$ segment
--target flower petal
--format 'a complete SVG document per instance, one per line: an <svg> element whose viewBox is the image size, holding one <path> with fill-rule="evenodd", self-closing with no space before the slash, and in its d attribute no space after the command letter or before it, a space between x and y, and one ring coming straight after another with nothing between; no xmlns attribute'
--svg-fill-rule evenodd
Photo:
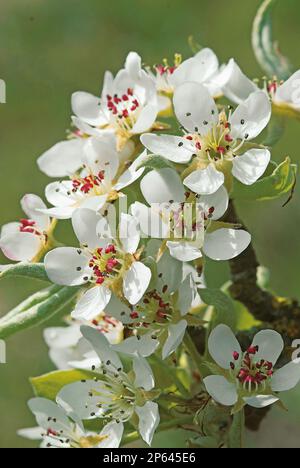
<svg viewBox="0 0 300 468"><path fill-rule="evenodd" d="M221 72L217 79L219 84L223 91L226 97L235 103L240 104L246 100L253 92L258 91L258 87L245 75L235 61L231 59L228 64Z"/></svg>
<svg viewBox="0 0 300 468"><path fill-rule="evenodd" d="M266 395L259 395L257 396L247 398L243 398L247 405L252 406L252 407L260 409L260 408L264 408L273 404L280 400L278 398L271 395L270 396Z"/></svg>
<svg viewBox="0 0 300 468"><path fill-rule="evenodd" d="M151 103L148 103L142 110L135 124L132 129L132 134L140 134L149 131L152 127L155 122L157 116L158 110L158 106Z"/></svg>
<svg viewBox="0 0 300 468"><path fill-rule="evenodd" d="M217 376L213 375L205 378L204 383L207 391L215 401L225 406L233 406L238 400L238 396L235 384L229 382L222 376Z"/></svg>
<svg viewBox="0 0 300 468"><path fill-rule="evenodd" d="M162 352L162 359L164 360L174 352L175 352L178 347L182 342L186 331L187 326L187 322L185 320L181 320L179 323L175 324L171 324L168 329L168 337L163 347Z"/></svg>
<svg viewBox="0 0 300 468"><path fill-rule="evenodd" d="M44 398L34 398L28 401L28 405L30 409L35 416L37 421L40 426L47 430L49 427L49 416L51 419L51 426L52 430L68 429L70 427L70 423L65 411L52 401Z"/></svg>
<svg viewBox="0 0 300 468"><path fill-rule="evenodd" d="M260 348L255 356L256 361L264 360L268 361L275 365L284 348L284 343L282 338L280 334L273 330L263 330L256 334L252 343L253 347L257 346Z"/></svg>
<svg viewBox="0 0 300 468"><path fill-rule="evenodd" d="M128 169L123 173L114 187L115 191L119 191L128 186L140 178L140 176L144 173L145 169L144 167L139 168L141 167L140 166L147 157L147 152L145 151L138 157L137 157Z"/></svg>
<svg viewBox="0 0 300 468"><path fill-rule="evenodd" d="M178 260L182 262L187 262L195 260L202 257L202 254L199 248L188 242L178 242L168 241L167 246L170 252L171 256Z"/></svg>
<svg viewBox="0 0 300 468"><path fill-rule="evenodd" d="M276 392L287 391L292 389L299 383L300 379L300 363L299 359L296 361L291 362L280 369L276 371L272 379L271 384L272 390Z"/></svg>
<svg viewBox="0 0 300 468"><path fill-rule="evenodd" d="M130 52L127 57L125 63L125 69L129 75L132 79L134 81L138 82L141 76L142 65L142 61L140 56L135 52Z"/></svg>
<svg viewBox="0 0 300 468"><path fill-rule="evenodd" d="M104 335L104 334L94 328L87 326L82 326L81 329L82 334L86 340L88 340L99 357L101 362L107 366L111 366L115 369L123 369L122 363L117 353L113 349L112 345L108 341Z"/></svg>
<svg viewBox="0 0 300 468"><path fill-rule="evenodd" d="M170 135L157 135L150 133L141 135L141 142L151 153L155 155L159 155L166 158L171 161L178 163L184 164L190 161L192 156L195 151L193 146L186 138Z"/></svg>
<svg viewBox="0 0 300 468"><path fill-rule="evenodd" d="M230 363L234 361L233 354L237 352L240 358L242 354L242 351L239 343L235 336L230 328L226 325L221 324L216 327L212 332L209 337L208 342L208 346L209 352L211 356L215 361L218 365L224 369L230 369Z"/></svg>
<svg viewBox="0 0 300 468"><path fill-rule="evenodd" d="M182 316L185 316L191 308L193 303L194 302L197 290L191 273L184 280L180 286L178 290L178 302L177 300L178 307Z"/></svg>
<svg viewBox="0 0 300 468"><path fill-rule="evenodd" d="M185 191L179 175L173 169L165 168L158 171L154 170L149 172L141 181L141 190L145 199L150 205L155 203L176 202L183 202L185 199Z"/></svg>
<svg viewBox="0 0 300 468"><path fill-rule="evenodd" d="M198 203L203 209L205 213L208 213L211 208L214 208L211 219L216 220L220 219L225 213L227 210L229 202L229 198L228 193L225 187L221 186L217 191L212 194L208 195L202 195Z"/></svg>
<svg viewBox="0 0 300 468"><path fill-rule="evenodd" d="M158 426L160 421L159 410L158 406L155 402L148 401L143 407L137 406L135 410L139 418L139 431L144 441L150 446L156 429Z"/></svg>
<svg viewBox="0 0 300 468"><path fill-rule="evenodd" d="M140 239L139 223L136 218L128 214L122 213L119 228L119 238L125 251L125 252L133 254L138 250Z"/></svg>
<svg viewBox="0 0 300 468"><path fill-rule="evenodd" d="M154 388L155 384L153 373L151 368L146 359L140 356L138 356L133 358L133 370L135 375L135 379L134 383L135 387L139 388L143 388L144 390L149 391Z"/></svg>
<svg viewBox="0 0 300 468"><path fill-rule="evenodd" d="M233 161L233 165L232 174L242 183L247 185L251 185L257 181L265 172L267 168L271 158L271 154L269 150L265 149L252 149L240 156L237 156Z"/></svg>
<svg viewBox="0 0 300 468"><path fill-rule="evenodd" d="M132 215L138 219L142 233L153 238L168 238L170 230L169 220L165 221L160 214L160 211L155 207L150 208L143 204L139 202L135 202L130 208Z"/></svg>
<svg viewBox="0 0 300 468"><path fill-rule="evenodd" d="M245 139L245 138L250 140L256 138L264 129L269 123L271 116L271 104L268 95L263 91L258 91L251 94L247 100L238 106L238 107L230 118L231 128L231 133L234 138Z"/></svg>
<svg viewBox="0 0 300 468"><path fill-rule="evenodd" d="M126 274L123 281L123 290L125 298L133 305L137 304L143 296L147 289L150 283L152 274L150 269L141 262L134 262L131 267Z"/></svg>
<svg viewBox="0 0 300 468"><path fill-rule="evenodd" d="M73 93L71 100L72 109L75 115L77 116L85 122L91 125L96 126L103 124L103 114L101 110L101 105L100 98L93 95L89 93L80 91Z"/></svg>
<svg viewBox="0 0 300 468"><path fill-rule="evenodd" d="M0 248L5 256L9 259L15 261L32 261L39 252L43 245L40 239L37 235L31 233L23 232L16 232L16 233L3 236L0 240Z"/></svg>
<svg viewBox="0 0 300 468"><path fill-rule="evenodd" d="M159 340L152 338L152 332L147 334L143 335L138 338L136 336L132 336L126 339L113 347L116 351L122 353L130 355L134 355L138 354L143 357L148 357L152 355L160 345ZM132 324L132 318L131 321Z"/></svg>
<svg viewBox="0 0 300 468"><path fill-rule="evenodd" d="M72 218L72 225L76 236L78 240L81 245L86 245L93 250L99 246L99 240L96 229L101 217L99 214L92 210L84 208L81 208L74 211Z"/></svg>
<svg viewBox="0 0 300 468"><path fill-rule="evenodd" d="M97 448L119 448L123 435L124 430L124 426L123 423L120 423L112 422L105 425L100 434L100 437L104 437L104 438L97 446Z"/></svg>
<svg viewBox="0 0 300 468"><path fill-rule="evenodd" d="M215 168L214 164L209 164L206 169L200 169L193 172L188 176L187 176L183 182L189 189L198 194L208 195L215 193L223 184L225 179L223 173L219 171Z"/></svg>
<svg viewBox="0 0 300 468"><path fill-rule="evenodd" d="M206 88L200 84L191 82L187 82L179 86L174 93L174 107L176 116L185 129L192 133L199 131L203 136L210 131L212 126L218 123L218 110L215 102Z"/></svg>
<svg viewBox="0 0 300 468"><path fill-rule="evenodd" d="M119 167L119 159L118 154L116 150L116 141L113 135L109 135L105 138L89 138L84 148L83 161L85 164L93 174L97 174L101 171L105 171L104 174L105 179L110 181L114 179Z"/></svg>
<svg viewBox="0 0 300 468"><path fill-rule="evenodd" d="M218 70L219 64L217 57L213 51L208 48L204 48L193 57L184 61L175 71L170 77L170 81L172 85L176 87L187 82L203 83L215 74Z"/></svg>
<svg viewBox="0 0 300 468"><path fill-rule="evenodd" d="M17 433L18 436L23 437L30 440L41 440L43 437L44 429L40 427L35 427L33 428L26 428L18 430Z"/></svg>
<svg viewBox="0 0 300 468"><path fill-rule="evenodd" d="M300 70L298 70L286 81L280 86L277 90L274 97L274 103L281 105L290 105L296 109L296 110L300 110L300 96L299 92L300 78Z"/></svg>
<svg viewBox="0 0 300 468"><path fill-rule="evenodd" d="M49 227L50 221L49 217L41 213L39 210L47 208L45 204L41 198L33 194L26 194L21 201L21 205L23 210L28 217L30 219L36 222L39 228L46 231Z"/></svg>
<svg viewBox="0 0 300 468"><path fill-rule="evenodd" d="M210 233L206 234L204 242L203 251L205 255L214 260L229 260L236 257L242 253L249 245L251 241L251 235L243 230L239 230L222 228Z"/></svg>
<svg viewBox="0 0 300 468"><path fill-rule="evenodd" d="M37 161L39 169L49 177L64 177L75 173L82 165L82 156L84 144L84 141L80 139L74 139L67 141L63 141L56 144L51 148L42 154Z"/></svg>
<svg viewBox="0 0 300 468"><path fill-rule="evenodd" d="M103 286L95 286L84 293L83 295L76 305L75 309L72 313L72 317L76 319L85 320L91 320L99 315L105 308L109 302L111 297L111 291L107 287Z"/></svg>
<svg viewBox="0 0 300 468"><path fill-rule="evenodd" d="M60 247L62 248L57 248L49 252L45 257L44 263L47 274L50 280L55 284L69 286L78 286L87 282L83 279L90 274L90 270L88 266L89 259L84 255L80 249L69 247Z"/></svg>

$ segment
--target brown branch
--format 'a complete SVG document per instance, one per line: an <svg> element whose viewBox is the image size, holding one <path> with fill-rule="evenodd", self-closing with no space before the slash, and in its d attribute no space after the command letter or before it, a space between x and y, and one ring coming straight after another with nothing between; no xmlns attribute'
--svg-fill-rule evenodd
<svg viewBox="0 0 300 468"><path fill-rule="evenodd" d="M259 264L252 243L240 256L230 261L230 265L232 284L230 288L230 292L233 298L245 305L255 318L270 325L285 337L287 342L300 337L300 304L295 300L276 296L267 291L261 289L257 283L257 271ZM227 222L242 224L237 215L232 201L226 218Z"/></svg>

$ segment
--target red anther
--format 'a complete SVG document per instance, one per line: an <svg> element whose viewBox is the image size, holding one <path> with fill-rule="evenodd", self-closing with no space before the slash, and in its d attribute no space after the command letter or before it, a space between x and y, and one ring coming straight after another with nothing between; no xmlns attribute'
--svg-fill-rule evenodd
<svg viewBox="0 0 300 468"><path fill-rule="evenodd" d="M111 101L112 100L112 96L108 95L106 96L108 101Z"/></svg>
<svg viewBox="0 0 300 468"><path fill-rule="evenodd" d="M103 316L105 317L103 318L105 322L106 322L114 327L118 326L117 325L117 321L111 317L107 316Z"/></svg>
<svg viewBox="0 0 300 468"><path fill-rule="evenodd" d="M159 306L162 308L166 308L167 306L167 305L161 298L159 301Z"/></svg>
<svg viewBox="0 0 300 468"><path fill-rule="evenodd" d="M215 207L210 207L208 211L210 213L208 214L213 214L215 211Z"/></svg>
<svg viewBox="0 0 300 468"><path fill-rule="evenodd" d="M134 99L133 102L134 106L139 107L139 103L137 99Z"/></svg>
<svg viewBox="0 0 300 468"><path fill-rule="evenodd" d="M232 362L230 362L230 367L233 371L235 368L235 364Z"/></svg>
<svg viewBox="0 0 300 468"><path fill-rule="evenodd" d="M253 346L251 347L249 347L247 351L247 353L251 355L255 355L256 354L258 350L257 347Z"/></svg>
<svg viewBox="0 0 300 468"><path fill-rule="evenodd" d="M265 361L264 366L267 370L272 370L273 368L273 364L270 362L266 362Z"/></svg>
<svg viewBox="0 0 300 468"><path fill-rule="evenodd" d="M129 113L127 109L124 109L122 112L122 116L125 118L127 118L129 115Z"/></svg>
<svg viewBox="0 0 300 468"><path fill-rule="evenodd" d="M130 317L133 319L137 319L139 316L138 312L136 311L134 311L130 313Z"/></svg>
<svg viewBox="0 0 300 468"><path fill-rule="evenodd" d="M166 318L166 314L164 309L159 309L157 312L157 316L162 319L165 319Z"/></svg>
<svg viewBox="0 0 300 468"><path fill-rule="evenodd" d="M271 370L270 369L267 373L267 374L269 377L273 376L274 372Z"/></svg>
<svg viewBox="0 0 300 468"><path fill-rule="evenodd" d="M149 299L145 298L143 301L144 304L149 304L150 303Z"/></svg>
<svg viewBox="0 0 300 468"><path fill-rule="evenodd" d="M226 134L228 135L225 135L225 141L226 141L230 143L234 140L233 139L230 134Z"/></svg>
<svg viewBox="0 0 300 468"><path fill-rule="evenodd" d="M23 227L32 227L36 225L36 222L34 221L32 221L28 219L21 219L20 222L21 223Z"/></svg>
<svg viewBox="0 0 300 468"><path fill-rule="evenodd" d="M194 138L190 135L186 136L186 138L187 140L192 141L193 139Z"/></svg>
<svg viewBox="0 0 300 468"><path fill-rule="evenodd" d="M123 102L124 101L128 101L129 99L128 95L124 94L122 97Z"/></svg>
<svg viewBox="0 0 300 468"><path fill-rule="evenodd" d="M221 146L218 146L217 148L217 152L221 154L224 154L226 152L226 148Z"/></svg>
<svg viewBox="0 0 300 468"><path fill-rule="evenodd" d="M233 352L233 357L236 362L239 358L240 356L240 354L238 352Z"/></svg>
<svg viewBox="0 0 300 468"><path fill-rule="evenodd" d="M114 96L113 100L115 104L119 104L121 101L121 100L117 95L115 96Z"/></svg>
<svg viewBox="0 0 300 468"><path fill-rule="evenodd" d="M54 437L58 436L58 433L55 431L51 429L48 429L47 432L47 436L54 436Z"/></svg>
<svg viewBox="0 0 300 468"><path fill-rule="evenodd" d="M163 75L165 72L165 67L162 65L157 65L156 68L157 72L161 75Z"/></svg>
<svg viewBox="0 0 300 468"><path fill-rule="evenodd" d="M98 279L96 280L96 284L101 285L104 283L105 279L103 276L102 276L98 277Z"/></svg>
<svg viewBox="0 0 300 468"><path fill-rule="evenodd" d="M127 93L129 96L133 96L133 89L132 88L128 88Z"/></svg>
<svg viewBox="0 0 300 468"><path fill-rule="evenodd" d="M224 126L226 127L224 128L230 128L230 126L231 126L229 122L226 122Z"/></svg>
<svg viewBox="0 0 300 468"><path fill-rule="evenodd" d="M176 66L172 66L174 67L169 67L168 70L169 73L172 74L174 73L177 68Z"/></svg>
<svg viewBox="0 0 300 468"><path fill-rule="evenodd" d="M107 246L105 250L106 255L107 254L112 253L116 253L116 249L114 245L112 244L111 244Z"/></svg>
<svg viewBox="0 0 300 468"><path fill-rule="evenodd" d="M198 150L201 150L202 148L201 143L200 142L196 142L196 145L195 145Z"/></svg>
<svg viewBox="0 0 300 468"><path fill-rule="evenodd" d="M164 285L162 290L163 294L164 292L165 294L168 289L168 285Z"/></svg>
<svg viewBox="0 0 300 468"><path fill-rule="evenodd" d="M93 321L92 319L92 324L96 326L98 326L98 322L95 318Z"/></svg>

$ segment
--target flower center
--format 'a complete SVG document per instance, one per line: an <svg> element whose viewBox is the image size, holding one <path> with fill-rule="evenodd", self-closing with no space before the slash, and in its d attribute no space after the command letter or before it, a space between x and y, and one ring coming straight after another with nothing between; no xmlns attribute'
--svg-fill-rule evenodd
<svg viewBox="0 0 300 468"><path fill-rule="evenodd" d="M72 182L73 188L71 192L76 193L80 192L87 195L87 194L100 195L106 191L105 182L105 172L104 170L95 175L91 174L86 177L82 178L74 178Z"/></svg>
<svg viewBox="0 0 300 468"><path fill-rule="evenodd" d="M121 267L123 263L123 258L124 254L114 244L110 244L105 248L99 248L94 251L90 260L89 265L93 272L93 279L96 284L100 285L109 279L115 280L114 279L119 276Z"/></svg>
<svg viewBox="0 0 300 468"><path fill-rule="evenodd" d="M248 348L247 352L243 356L241 362L237 364L240 358L239 353L235 352L233 354L233 360L230 364L231 369L234 376L245 391L252 393L257 391L261 386L265 390L268 382L272 377L274 373L274 368L273 363L262 359L257 360L256 356L259 350L259 346Z"/></svg>
<svg viewBox="0 0 300 468"><path fill-rule="evenodd" d="M27 219L21 219L19 228L20 232L27 233L35 234L35 235L40 237L44 235L42 232L40 232L36 223L37 222Z"/></svg>
<svg viewBox="0 0 300 468"><path fill-rule="evenodd" d="M138 98L134 93L133 88L128 88L126 93L122 95L115 94L114 96L107 95L107 108L112 118L113 124L122 135L126 136L130 136L132 128L133 128L137 120L142 107L140 102Z"/></svg>

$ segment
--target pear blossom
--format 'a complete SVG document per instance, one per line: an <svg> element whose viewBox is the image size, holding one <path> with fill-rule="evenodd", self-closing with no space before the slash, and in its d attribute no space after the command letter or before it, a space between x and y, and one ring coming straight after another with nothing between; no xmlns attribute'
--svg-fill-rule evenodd
<svg viewBox="0 0 300 468"><path fill-rule="evenodd" d="M171 257L167 251L157 264L157 282L150 291L146 292L142 299L137 305L129 307L114 296L105 310L123 323L131 333L131 336L112 347L119 352L135 355L137 353L144 357L147 357L158 351L164 360L171 355L181 343L190 320L195 320L189 314L197 295L197 286L191 274L182 279L183 273L183 264Z"/></svg>
<svg viewBox="0 0 300 468"><path fill-rule="evenodd" d="M150 206L137 202L131 206L131 213L138 219L141 231L146 235L155 238L161 238L168 240L166 244L172 256L180 261L187 262L200 258L204 255L216 260L228 260L237 256L247 248L251 240L251 236L246 231L239 229L233 229L231 225L227 228L225 223L220 225L215 222L224 215L228 207L228 193L224 187L220 187L214 194L199 196L185 191L180 178L174 170L167 168L157 171L151 171L141 180L141 190L145 199ZM185 226L186 205L195 208L196 214L191 223ZM157 188L154 192L151 187Z"/></svg>
<svg viewBox="0 0 300 468"><path fill-rule="evenodd" d="M34 398L29 401L28 406L35 416L39 427L19 430L17 435L33 440L42 440L41 448L118 448L120 444L123 434L123 429L122 425L112 422L103 427L102 431L98 433L85 430L81 421L73 411L67 411L59 405L49 400L42 398Z"/></svg>
<svg viewBox="0 0 300 468"><path fill-rule="evenodd" d="M49 348L49 357L58 369L69 369L73 368L90 369L94 363L98 361L96 354L87 341L82 336L80 329L81 325L86 324L104 333L110 343L116 344L123 340L123 324L110 316L101 313L91 321L85 321L75 320L67 322L68 326L62 327L52 327L44 329L44 339Z"/></svg>
<svg viewBox="0 0 300 468"><path fill-rule="evenodd" d="M151 368L146 359L138 355L132 357L132 368L126 373L118 353L114 351L104 335L90 327L82 327L82 334L91 343L99 357L99 368L93 368L96 376L94 380L87 380L83 382L78 382L65 386L57 396L58 403L67 409L71 408L81 419L103 418L119 424L121 428L127 421L131 421L137 417L138 421L137 429L145 442L150 446L154 434L160 420L158 404L152 401L153 397L157 397L158 393L154 390L155 386L154 377Z"/></svg>
<svg viewBox="0 0 300 468"><path fill-rule="evenodd" d="M101 97L97 97L91 94L79 91L73 94L72 99L72 108L75 115L78 119L86 125L97 128L104 131L113 129L117 138L117 151L122 150L129 139L134 136L150 130L154 125L159 109L156 89L154 81L141 67L141 57L132 51L128 56L125 63L125 68L119 71L115 78L110 72L106 72Z"/></svg>
<svg viewBox="0 0 300 468"><path fill-rule="evenodd" d="M217 364L216 371L217 375L212 375L204 379L206 389L213 399L225 406L232 406L238 404L247 404L256 408L260 408L268 406L279 401L278 392L286 391L295 387L300 380L300 359L295 360L276 371L275 366L284 348L284 343L281 335L273 330L263 330L256 335L250 347L243 353L237 340L230 328L225 325L220 325L214 329L209 338L208 345L210 355Z"/></svg>
<svg viewBox="0 0 300 468"><path fill-rule="evenodd" d="M90 286L83 294L72 313L73 318L91 320L99 315L105 308L109 302L113 292L128 300L133 305L139 302L149 285L151 278L151 270L139 260L141 254L138 250L140 239L140 234L137 227L137 223L133 216L122 213L119 228L118 237L114 238L111 226L106 218L91 210L82 208L75 211L72 218L73 227L80 244L80 248L65 247L54 249L45 256L45 268L50 280L55 284L71 286L85 285Z"/></svg>
<svg viewBox="0 0 300 468"><path fill-rule="evenodd" d="M82 157L83 170L72 175L69 180L58 181L50 183L46 188L45 193L47 201L54 206L42 212L60 219L70 219L77 208L86 208L98 211L105 207L106 203L115 200L122 195L121 191L130 185L143 174L144 168L138 168L147 155L144 151L127 169L123 170L124 166L120 160L111 140L101 140L94 138L90 138L85 145Z"/></svg>
<svg viewBox="0 0 300 468"><path fill-rule="evenodd" d="M250 185L257 181L264 173L270 161L270 151L266 148L249 148L248 142L257 137L268 124L271 116L271 106L268 96L262 91L255 92L233 112L227 115L225 111L219 112L215 102L203 85L191 81L178 87L174 94L174 105L175 113L184 131L184 136L144 134L141 138L142 143L151 153L162 156L171 161L182 164L190 163L184 179L184 185L197 194L209 195L215 192L227 181L225 177L230 173L243 184Z"/></svg>
<svg viewBox="0 0 300 468"><path fill-rule="evenodd" d="M35 260L46 248L48 243L51 232L51 219L45 214L41 213L41 210L46 209L46 205L41 198L33 194L26 194L21 201L21 205L24 212L28 218L24 218L17 222L8 223L2 227L0 237L0 248L5 256L9 259L17 262L26 261L30 262Z"/></svg>

